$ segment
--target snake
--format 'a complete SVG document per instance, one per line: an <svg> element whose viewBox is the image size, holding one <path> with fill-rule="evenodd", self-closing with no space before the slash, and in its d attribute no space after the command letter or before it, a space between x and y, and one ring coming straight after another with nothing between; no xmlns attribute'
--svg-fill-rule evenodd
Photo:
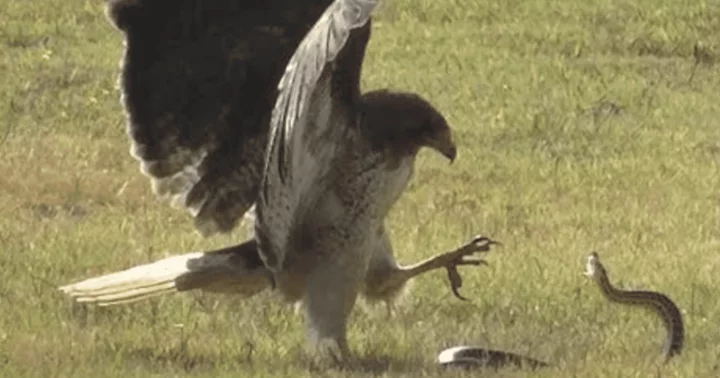
<svg viewBox="0 0 720 378"><path fill-rule="evenodd" d="M612 302L648 309L658 315L666 329L666 336L663 346L661 356L665 363L675 356L680 354L684 343L684 323L682 314L673 300L663 293L643 290L625 290L617 288L611 283L606 269L600 261L599 254L593 251L587 257L585 276L594 281L605 298ZM536 368L550 366L548 363L529 357L509 352L488 349L477 346L466 345L450 347L442 350L437 357L437 363L442 366L449 367L461 367L465 368L484 367L499 368L510 364L520 367Z"/></svg>
<svg viewBox="0 0 720 378"><path fill-rule="evenodd" d="M662 321L666 331L666 336L661 355L665 362L669 361L672 357L680 354L684 343L684 323L682 314L675 303L665 294L653 291L637 290L624 290L617 288L610 282L607 271L600 261L598 253L594 251L588 256L585 275L596 283L602 293L609 301L648 309L657 314Z"/></svg>

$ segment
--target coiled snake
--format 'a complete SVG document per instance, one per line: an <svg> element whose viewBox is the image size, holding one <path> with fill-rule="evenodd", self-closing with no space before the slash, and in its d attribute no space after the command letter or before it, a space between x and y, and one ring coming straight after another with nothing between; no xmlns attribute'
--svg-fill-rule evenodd
<svg viewBox="0 0 720 378"><path fill-rule="evenodd" d="M662 357L665 363L674 356L680 354L684 341L684 325L682 315L675 303L667 296L659 292L649 291L622 290L615 287L610 281L605 267L601 264L597 252L592 252L587 259L585 275L596 283L605 297L612 302L642 307L657 313L666 328L667 334L662 351ZM510 364L521 366L525 365L532 368L548 366L545 362L507 352L491 350L473 346L458 346L443 350L437 358L439 365L450 366L475 367L475 366L498 367Z"/></svg>

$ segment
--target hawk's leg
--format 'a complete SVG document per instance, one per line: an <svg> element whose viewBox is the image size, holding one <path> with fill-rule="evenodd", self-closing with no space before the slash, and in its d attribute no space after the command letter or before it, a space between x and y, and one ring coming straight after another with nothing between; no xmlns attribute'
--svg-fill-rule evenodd
<svg viewBox="0 0 720 378"><path fill-rule="evenodd" d="M484 260L470 257L471 255L482 252L488 252L492 244L500 244L486 237L478 236L468 243L452 251L433 256L423 261L407 266L400 266L391 259L377 259L375 263L371 265L366 278L365 294L369 299L382 300L387 303L389 314L392 310L392 300L411 279L433 270L443 268L447 270L453 292L457 297L464 299L456 290L462 285L461 278L457 270L458 265L471 265L475 266L487 264Z"/></svg>
<svg viewBox="0 0 720 378"><path fill-rule="evenodd" d="M319 263L305 279L305 291L302 300L309 341L323 357L329 357L337 363L344 363L349 361L352 356L347 341L347 322L356 301L362 282L362 265L354 256L339 255L345 258L330 258Z"/></svg>

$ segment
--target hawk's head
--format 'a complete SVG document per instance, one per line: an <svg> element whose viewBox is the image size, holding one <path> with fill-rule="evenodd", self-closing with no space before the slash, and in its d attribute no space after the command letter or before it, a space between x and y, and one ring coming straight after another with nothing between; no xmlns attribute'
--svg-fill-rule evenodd
<svg viewBox="0 0 720 378"><path fill-rule="evenodd" d="M370 139L374 142L377 147L388 148L399 154L416 154L421 147L428 147L436 150L452 162L456 158L457 150L452 136L452 132L444 117L426 100L415 94L392 92L381 90L366 93L363 97L363 127L369 134Z"/></svg>

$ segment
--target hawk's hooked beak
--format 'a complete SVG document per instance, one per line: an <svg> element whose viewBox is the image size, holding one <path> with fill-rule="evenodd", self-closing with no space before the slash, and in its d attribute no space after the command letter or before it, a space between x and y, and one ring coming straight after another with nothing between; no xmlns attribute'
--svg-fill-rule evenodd
<svg viewBox="0 0 720 378"><path fill-rule="evenodd" d="M450 162L451 163L453 163L456 157L457 151L456 152L456 147L453 145L449 147L440 151Z"/></svg>
<svg viewBox="0 0 720 378"><path fill-rule="evenodd" d="M454 142L453 142L451 134L448 132L441 135L440 137L432 139L428 141L427 146L434 149L444 156L452 163L455 159L457 154L457 150Z"/></svg>

